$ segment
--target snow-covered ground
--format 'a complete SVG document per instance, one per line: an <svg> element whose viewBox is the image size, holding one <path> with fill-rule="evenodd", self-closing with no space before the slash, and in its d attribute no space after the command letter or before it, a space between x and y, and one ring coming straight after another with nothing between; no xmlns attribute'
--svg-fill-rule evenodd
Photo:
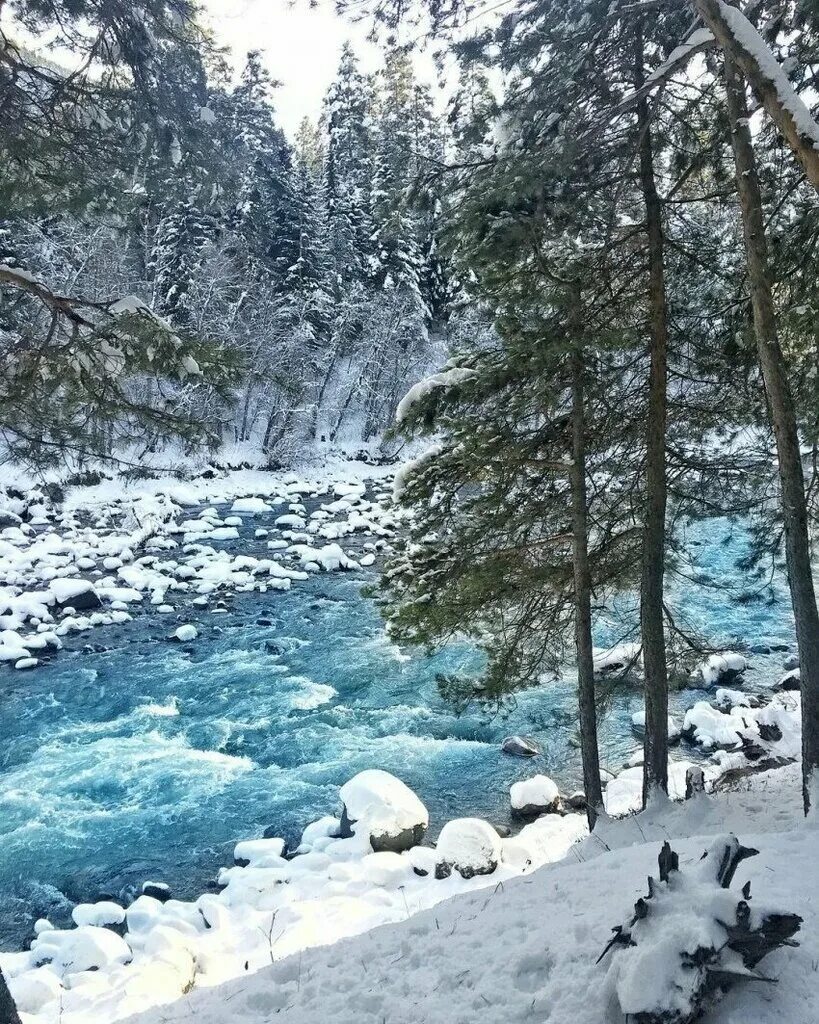
<svg viewBox="0 0 819 1024"><path fill-rule="evenodd" d="M670 837L684 871L694 868L714 836L732 831L761 853L740 865L734 888L751 880L754 899L803 916L798 948L779 950L763 962L761 971L779 984L751 981L740 983L706 1019L716 1024L812 1024L819 1019L819 833L800 819L798 771L793 767L753 776L740 790L695 798L682 805L661 805L632 818L603 824L593 836L571 847L566 858L515 878L488 876L489 885L398 921L335 944L301 952L214 989L195 989L172 1004L133 1017L132 1024L273 1024L324 1024L329 1018L342 1024L386 1021L390 1024L464 1024L547 1021L553 1024L615 1024L623 1021L615 1000L616 953L596 964L614 926L627 917L649 874L657 875L657 857L662 841Z"/></svg>

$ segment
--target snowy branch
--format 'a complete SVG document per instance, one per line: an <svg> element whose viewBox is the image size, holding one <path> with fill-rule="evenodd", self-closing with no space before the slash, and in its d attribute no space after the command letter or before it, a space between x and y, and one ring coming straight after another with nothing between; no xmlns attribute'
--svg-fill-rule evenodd
<svg viewBox="0 0 819 1024"><path fill-rule="evenodd" d="M693 5L726 53L730 55L742 70L758 99L770 116L798 159L811 183L819 192L819 126L802 100L796 93L782 67L758 31L738 9L721 0L691 0Z"/></svg>

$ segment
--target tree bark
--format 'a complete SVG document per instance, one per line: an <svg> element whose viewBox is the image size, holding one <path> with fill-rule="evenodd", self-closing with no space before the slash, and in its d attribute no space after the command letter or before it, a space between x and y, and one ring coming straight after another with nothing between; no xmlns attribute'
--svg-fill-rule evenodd
<svg viewBox="0 0 819 1024"><path fill-rule="evenodd" d="M645 493L640 606L641 632L644 664L645 722L643 789L644 803L655 790L668 791L668 688L663 605L666 507L667 502L666 448L667 394L667 308L664 263L664 239L661 204L656 187L650 111L647 98L642 95L637 104L640 182L645 204L649 267L648 296L650 369L649 373L646 445ZM644 46L642 28L639 24L635 37L635 85L638 91L644 83Z"/></svg>
<svg viewBox="0 0 819 1024"><path fill-rule="evenodd" d="M0 972L0 1024L21 1024L21 1020L1 969Z"/></svg>
<svg viewBox="0 0 819 1024"><path fill-rule="evenodd" d="M746 77L758 99L774 122L802 166L809 181L819 192L819 152L814 146L814 140L804 135L792 112L786 106L775 84L765 72L758 58L732 32L724 12L724 4L717 0L690 0L694 10L699 14L722 48L726 58L739 67ZM805 106L802 116L810 117L810 113ZM796 100L801 106L803 101Z"/></svg>
<svg viewBox="0 0 819 1024"><path fill-rule="evenodd" d="M812 778L819 764L819 619L812 573L807 504L796 414L782 350L779 341L771 286L761 193L748 117L745 83L731 56L726 52L724 67L727 100L747 262L758 358L768 399L777 452L784 526L787 572L795 620L801 674L802 715L803 794L805 813L809 811Z"/></svg>
<svg viewBox="0 0 819 1024"><path fill-rule="evenodd" d="M572 462L571 481L573 520L572 527L576 646L580 735L585 795L589 828L593 829L603 806L598 747L592 631L591 596L592 585L588 551L588 517L586 471L586 430L583 357L580 338L573 338L571 355L572 379ZM576 325L580 315L580 288L573 290L570 316Z"/></svg>

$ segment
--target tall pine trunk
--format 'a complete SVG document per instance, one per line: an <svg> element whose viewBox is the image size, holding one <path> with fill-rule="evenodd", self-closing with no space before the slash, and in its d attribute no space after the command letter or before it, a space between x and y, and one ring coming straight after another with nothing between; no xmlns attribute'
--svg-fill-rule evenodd
<svg viewBox="0 0 819 1024"><path fill-rule="evenodd" d="M787 572L795 620L801 672L802 717L803 791L805 813L810 809L811 783L819 763L819 619L811 567L808 513L796 415L782 350L779 343L770 278L761 193L748 117L745 83L735 63L726 52L724 65L728 108L745 246L758 356L769 405L777 451L784 525Z"/></svg>
<svg viewBox="0 0 819 1024"><path fill-rule="evenodd" d="M572 383L572 469L571 473L573 560L575 615L575 635L578 679L578 696L581 750L585 793L589 826L592 830L603 807L598 747L592 633L591 600L592 585L588 549L588 516L586 476L586 429L583 357L580 340L574 337L571 355ZM580 296L578 288L571 297L576 306L569 313L576 324L580 314Z"/></svg>
<svg viewBox="0 0 819 1024"><path fill-rule="evenodd" d="M668 689L663 606L666 506L667 500L666 452L667 390L667 309L664 264L664 240L661 204L656 187L650 111L647 98L643 95L638 103L639 158L640 182L645 205L649 268L648 299L650 344L649 348L650 362L646 441L645 490L640 605L641 634L644 664L645 722L643 788L644 803L657 790L668 791ZM641 23L636 30L634 74L637 91L644 85L644 43Z"/></svg>

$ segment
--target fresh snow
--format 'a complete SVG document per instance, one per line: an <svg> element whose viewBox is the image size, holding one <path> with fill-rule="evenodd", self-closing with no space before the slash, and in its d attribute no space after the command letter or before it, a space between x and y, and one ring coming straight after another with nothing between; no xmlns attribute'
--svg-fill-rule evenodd
<svg viewBox="0 0 819 1024"><path fill-rule="evenodd" d="M341 787L340 797L345 806L350 819L368 828L371 835L376 833L394 836L405 830L421 824L425 829L429 822L428 810L414 792L402 782L387 772L377 769L369 769L360 773Z"/></svg>
<svg viewBox="0 0 819 1024"><path fill-rule="evenodd" d="M649 874L657 876L657 855L664 840L671 839L693 901L699 900L698 877L700 859L717 837L730 830L761 854L741 864L734 889L751 880L754 900L796 912L804 917L798 948L784 949L762 962L762 973L778 979L778 986L752 982L737 985L709 1018L727 1024L807 1024L819 1019L819 993L814 966L819 960L819 833L800 822L798 768L756 775L741 791L699 797L682 805L664 804L622 821L602 822L593 835L570 847L565 858L514 878L499 879L498 873L472 879L482 887L422 911L406 913L385 925L337 942L279 958L273 949L274 963L213 989L197 986L183 1000L139 1014L129 1024L325 1024L330 1017L337 1024L385 1021L394 1024L497 1024L501 1021L549 1021L558 1024L597 1024L616 1019L608 1003L615 991L625 1003L652 994L672 967L654 946L624 957L616 951L597 963L614 925L628 918ZM682 915L674 934L691 935L692 916ZM541 818L530 829L573 819ZM513 840L503 840L504 859ZM453 878L428 885L451 885Z"/></svg>
<svg viewBox="0 0 819 1024"><path fill-rule="evenodd" d="M531 778L513 783L510 789L510 800L512 809L520 811L528 807L546 808L551 807L557 808L560 797L558 788L552 779L542 774L538 774Z"/></svg>

